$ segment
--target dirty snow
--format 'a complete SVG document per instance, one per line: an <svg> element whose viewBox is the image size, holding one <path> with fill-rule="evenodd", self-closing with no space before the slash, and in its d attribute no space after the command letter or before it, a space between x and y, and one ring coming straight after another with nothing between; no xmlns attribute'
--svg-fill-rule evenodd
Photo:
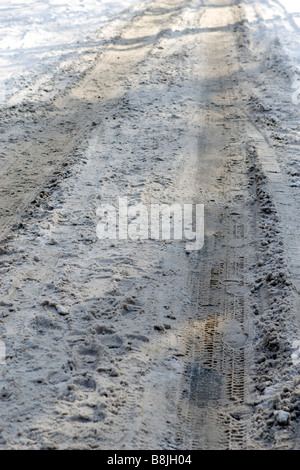
<svg viewBox="0 0 300 470"><path fill-rule="evenodd" d="M299 6L293 1L246 0L230 3L226 0L158 1L140 2L42 2L2 4L1 49L5 102L2 109L0 213L1 226L0 311L1 415L0 446L5 449L299 449L300 400L299 321L300 263L300 217L299 102ZM115 204L120 196L134 203L199 203L205 206L205 244L198 252L187 252L183 240L98 240L96 230L99 204Z"/></svg>

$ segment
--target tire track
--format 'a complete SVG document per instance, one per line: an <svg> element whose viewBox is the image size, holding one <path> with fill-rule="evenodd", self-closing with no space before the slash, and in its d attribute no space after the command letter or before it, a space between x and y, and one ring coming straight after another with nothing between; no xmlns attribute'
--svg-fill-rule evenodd
<svg viewBox="0 0 300 470"><path fill-rule="evenodd" d="M35 101L31 102L30 94L23 97L23 102L2 111L2 144L0 204L0 236L3 241L9 234L13 227L17 228L24 213L32 215L36 207L42 204L45 193L49 194L59 181L69 176L68 168L79 160L80 150L86 146L86 142L95 126L100 125L101 121L111 115L126 92L128 77L134 73L138 64L144 60L158 42L166 27L176 21L184 4L183 0L177 0L172 8L159 8L161 2L154 1L143 11L139 12L121 28L119 35L103 46L92 65L81 79L47 103L35 96ZM140 39L139 34L143 29L152 32Z"/></svg>
<svg viewBox="0 0 300 470"><path fill-rule="evenodd" d="M248 405L249 388L247 378L249 363L248 351L250 334L249 327L248 310L245 297L247 291L245 275L248 268L248 259L245 251L248 241L247 219L251 221L246 204L247 196L246 155L239 139L243 129L243 123L235 119L238 110L232 109L226 121L230 131L227 135L226 158L218 179L219 188L217 198L217 204L208 203L206 210L206 225L213 236L209 237L205 248L201 252L197 270L193 270L190 280L192 287L193 321L187 322L184 333L185 367L180 386L181 394L178 404L179 421L186 424L177 436L184 449L245 449L248 445L251 408Z"/></svg>

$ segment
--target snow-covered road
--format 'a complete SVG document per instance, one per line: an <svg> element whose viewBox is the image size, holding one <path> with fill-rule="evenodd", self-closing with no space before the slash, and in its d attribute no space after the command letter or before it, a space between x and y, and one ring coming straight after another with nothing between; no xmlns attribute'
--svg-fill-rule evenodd
<svg viewBox="0 0 300 470"><path fill-rule="evenodd" d="M1 78L3 85L1 117L0 190L0 386L1 408L0 449L300 449L300 338L299 327L300 269L300 133L299 4L288 0L158 0L113 2L48 1L44 2L1 2ZM186 250L185 241L153 238L102 239L97 236L100 206L116 205L120 197L134 205L198 203L205 206L205 245L196 251ZM138 214L130 211L130 227L137 227Z"/></svg>

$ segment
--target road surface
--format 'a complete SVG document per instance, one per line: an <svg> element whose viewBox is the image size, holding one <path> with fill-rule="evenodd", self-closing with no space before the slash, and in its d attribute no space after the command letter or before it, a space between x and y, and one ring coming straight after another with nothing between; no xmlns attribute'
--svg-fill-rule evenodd
<svg viewBox="0 0 300 470"><path fill-rule="evenodd" d="M190 450L249 449L299 449L300 384L299 291L300 287L299 212L300 163L298 154L299 140L298 72L289 39L299 40L296 19L279 1L177 0L151 1L121 24L117 34L101 44L88 67L63 89L55 84L65 82L56 78L48 98L42 76L42 87L20 89L2 109L0 212L1 240L1 420L0 449L186 449ZM117 208L120 198L132 205L150 209L155 204L204 207L204 243L196 249L187 249L187 239L134 238L140 217L136 211L130 219L131 237L102 239L97 234L100 207ZM72 70L83 70L80 55L72 64Z"/></svg>

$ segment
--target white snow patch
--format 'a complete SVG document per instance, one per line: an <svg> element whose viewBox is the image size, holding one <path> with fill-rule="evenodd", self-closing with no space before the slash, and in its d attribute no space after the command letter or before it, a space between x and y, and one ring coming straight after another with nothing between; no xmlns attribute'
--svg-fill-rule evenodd
<svg viewBox="0 0 300 470"><path fill-rule="evenodd" d="M296 350L292 353L291 358L294 366L300 364L300 342L299 340L295 340L292 345L292 348Z"/></svg>
<svg viewBox="0 0 300 470"><path fill-rule="evenodd" d="M0 7L0 105L3 105L12 94L17 92L21 85L29 87L34 83L32 76L43 74L45 69L50 70L52 66L59 68L59 63L77 55L78 49L84 47L95 48L101 44L101 38L97 37L97 32L102 26L122 13L130 17L131 13L137 10L147 3L147 0L120 0L116 1L104 0L2 0Z"/></svg>

